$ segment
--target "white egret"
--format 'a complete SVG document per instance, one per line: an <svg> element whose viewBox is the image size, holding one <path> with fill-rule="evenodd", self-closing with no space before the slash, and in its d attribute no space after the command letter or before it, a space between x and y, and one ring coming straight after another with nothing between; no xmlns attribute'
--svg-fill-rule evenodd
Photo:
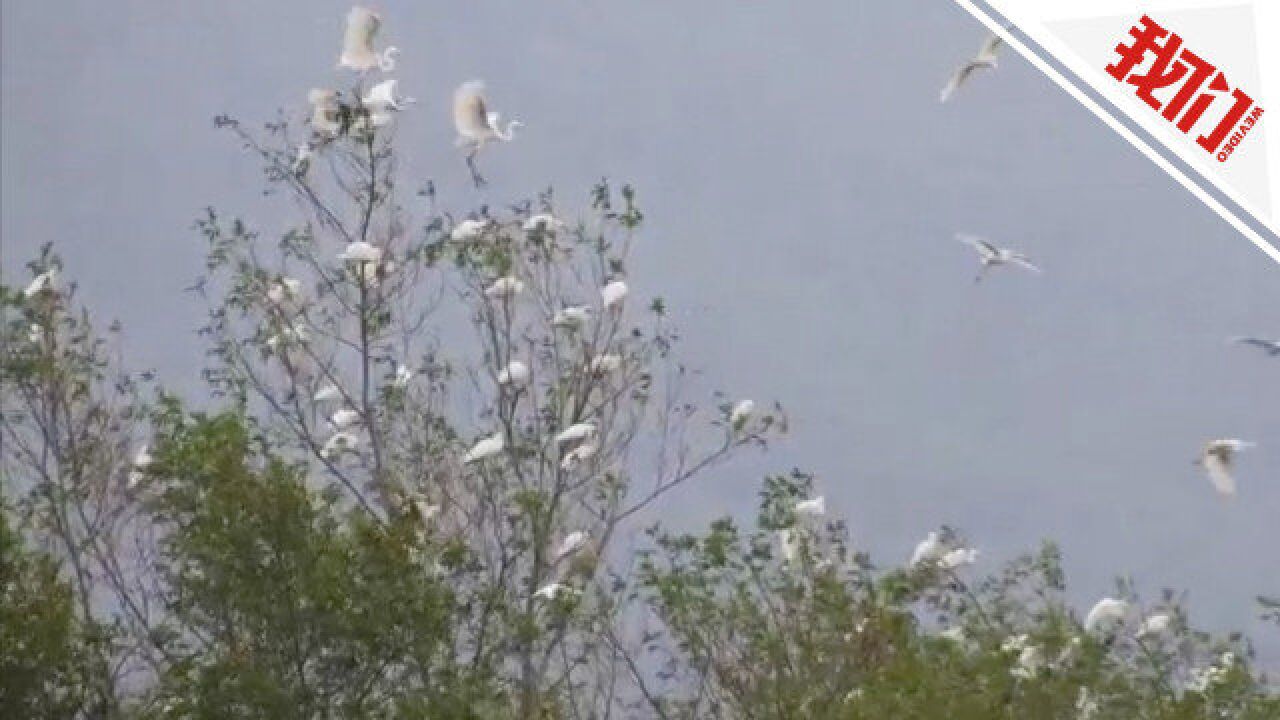
<svg viewBox="0 0 1280 720"><path fill-rule="evenodd" d="M505 298L511 298L523 291L525 283L515 276L505 276L494 281L485 291L486 296L494 299Z"/></svg>
<svg viewBox="0 0 1280 720"><path fill-rule="evenodd" d="M476 219L467 219L455 225L451 232L450 239L455 242L466 242L480 237L489 225L487 221Z"/></svg>
<svg viewBox="0 0 1280 720"><path fill-rule="evenodd" d="M371 263L376 263L381 259L382 253L381 249L365 241L356 241L347 245L344 251L337 256L342 260L350 262Z"/></svg>
<svg viewBox="0 0 1280 720"><path fill-rule="evenodd" d="M580 531L574 531L565 536L555 554L555 561L558 561L577 552L587 545L589 538L588 532Z"/></svg>
<svg viewBox="0 0 1280 720"><path fill-rule="evenodd" d="M1253 447L1254 443L1234 438L1211 440L1204 448L1195 463L1203 467L1212 483L1219 494L1229 497L1236 495L1236 483L1232 472L1235 456L1238 452Z"/></svg>
<svg viewBox="0 0 1280 720"><path fill-rule="evenodd" d="M555 436L555 442L559 445L561 445L586 439L593 437L597 431L596 425L591 422L574 423Z"/></svg>
<svg viewBox="0 0 1280 720"><path fill-rule="evenodd" d="M375 127L380 127L389 123L392 118L392 113L400 111L402 106L417 102L412 98L401 96L397 91L398 81L394 79L387 79L372 87L361 100L361 104L368 113L370 124Z"/></svg>
<svg viewBox="0 0 1280 720"><path fill-rule="evenodd" d="M394 375L392 383L395 387L400 388L406 387L412 379L414 375L413 371L405 364L399 364Z"/></svg>
<svg viewBox="0 0 1280 720"><path fill-rule="evenodd" d="M973 548L960 547L948 551L937 560L939 567L948 570L953 570L976 563L981 551Z"/></svg>
<svg viewBox="0 0 1280 720"><path fill-rule="evenodd" d="M1097 629L1110 627L1122 621L1127 613L1130 605L1124 601L1109 597L1104 597L1096 603L1087 615L1084 624L1085 630L1091 632Z"/></svg>
<svg viewBox="0 0 1280 720"><path fill-rule="evenodd" d="M1231 342L1238 344L1245 344L1260 348L1269 356L1274 357L1280 356L1280 340L1268 340L1261 338L1249 336L1233 338Z"/></svg>
<svg viewBox="0 0 1280 720"><path fill-rule="evenodd" d="M333 413L330 419L331 425L337 429L341 430L359 422L361 417L359 412L350 408L341 408Z"/></svg>
<svg viewBox="0 0 1280 720"><path fill-rule="evenodd" d="M926 562L936 562L946 550L946 546L940 539L938 533L932 531L927 534L926 538L917 544L909 562L909 567L914 567Z"/></svg>
<svg viewBox="0 0 1280 720"><path fill-rule="evenodd" d="M517 360L512 360L498 375L497 380L500 385L505 385L521 386L527 383L531 376L530 370L526 364Z"/></svg>
<svg viewBox="0 0 1280 720"><path fill-rule="evenodd" d="M1009 265L1017 265L1038 274L1042 272L1026 255L1012 249L998 247L983 239L975 236L964 234L957 234L957 239L973 248L980 255L981 267L979 274L975 278L975 282L980 282L988 270L996 266Z"/></svg>
<svg viewBox="0 0 1280 720"><path fill-rule="evenodd" d="M1157 613L1149 616L1145 619L1136 633L1136 637L1140 638L1163 635L1172 625L1173 617L1167 613Z"/></svg>
<svg viewBox="0 0 1280 720"><path fill-rule="evenodd" d="M569 306L557 311L553 317L552 323L554 327L569 329L577 329L582 327L590 317L590 309L584 306Z"/></svg>
<svg viewBox="0 0 1280 720"><path fill-rule="evenodd" d="M269 288L267 294L267 298L270 303L278 305L289 299L295 298L300 294L301 288L301 282L295 278L287 277L282 277L279 281L272 284Z"/></svg>
<svg viewBox="0 0 1280 720"><path fill-rule="evenodd" d="M628 294L629 290L627 284L621 280L615 280L604 286L601 290L601 295L603 307L607 309L619 307Z"/></svg>
<svg viewBox="0 0 1280 720"><path fill-rule="evenodd" d="M391 72L395 66L395 59L398 49L390 46L379 54L373 47L374 39L382 24L382 17L368 8L356 6L351 9L347 16L342 51L338 65L363 73L377 68L384 72Z"/></svg>
<svg viewBox="0 0 1280 720"><path fill-rule="evenodd" d="M458 136L456 144L468 151L466 161L474 183L478 187L484 185L485 181L475 167L474 160L477 153L489 142L495 140L510 142L513 138L514 130L523 124L512 119L503 130L500 125L500 114L489 111L484 94L485 87L482 81L474 80L463 83L456 89L453 101L453 117Z"/></svg>
<svg viewBox="0 0 1280 720"><path fill-rule="evenodd" d="M597 447L594 443L584 442L565 454L560 465L561 469L567 471L571 470L578 464L593 457L597 451Z"/></svg>
<svg viewBox="0 0 1280 720"><path fill-rule="evenodd" d="M556 232L562 230L566 227L565 223L549 213L541 213L530 216L524 223L522 228L525 232L530 233L539 231L546 232Z"/></svg>
<svg viewBox="0 0 1280 720"><path fill-rule="evenodd" d="M734 432L738 432L742 430L754 412L755 406L754 402L749 399L744 399L735 404L731 410L729 417L729 425Z"/></svg>
<svg viewBox="0 0 1280 720"><path fill-rule="evenodd" d="M494 456L503 451L505 447L505 437L502 430L492 435L479 440L461 459L464 464L475 462Z"/></svg>
<svg viewBox="0 0 1280 720"><path fill-rule="evenodd" d="M589 366L590 371L595 374L606 374L616 371L622 367L622 358L616 354L607 353L598 355L591 360Z"/></svg>
<svg viewBox="0 0 1280 720"><path fill-rule="evenodd" d="M338 399L342 397L340 389L334 383L327 383L318 390L313 396L314 402L324 402Z"/></svg>
<svg viewBox="0 0 1280 720"><path fill-rule="evenodd" d="M354 451L359 444L359 437L352 433L340 431L331 436L321 448L321 455L328 459L334 459L344 452L350 451Z"/></svg>
<svg viewBox="0 0 1280 720"><path fill-rule="evenodd" d="M825 515L825 499L822 495L818 497L798 502L795 504L793 509L796 515L815 517Z"/></svg>
<svg viewBox="0 0 1280 720"><path fill-rule="evenodd" d="M561 583L553 582L539 588L533 595L536 598L542 598L552 602L563 593L571 593L576 594L578 591L571 587Z"/></svg>
<svg viewBox="0 0 1280 720"><path fill-rule="evenodd" d="M946 103L969 80L975 71L982 69L995 70L998 66L997 54L1003 44L1003 40L999 35L991 34L984 41L976 56L957 68L940 94L940 103Z"/></svg>
<svg viewBox="0 0 1280 720"><path fill-rule="evenodd" d="M330 138L337 136L343 129L343 108L339 100L339 93L331 89L321 88L312 88L308 94L308 101L312 107L312 114L309 122L314 132L323 137Z"/></svg>
<svg viewBox="0 0 1280 720"><path fill-rule="evenodd" d="M133 489L144 479L146 469L153 463L153 458L149 452L149 446L144 443L136 452L132 460L130 472L128 476L128 488Z"/></svg>
<svg viewBox="0 0 1280 720"><path fill-rule="evenodd" d="M31 298L46 291L53 291L53 284L57 275L57 268L51 268L36 276L28 285L24 291L25 298Z"/></svg>

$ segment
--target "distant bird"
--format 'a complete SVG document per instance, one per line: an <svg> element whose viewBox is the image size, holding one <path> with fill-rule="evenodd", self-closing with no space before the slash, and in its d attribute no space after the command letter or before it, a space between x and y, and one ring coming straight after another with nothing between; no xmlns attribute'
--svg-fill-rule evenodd
<svg viewBox="0 0 1280 720"><path fill-rule="evenodd" d="M397 91L398 81L394 79L387 79L373 86L362 99L361 104L369 114L369 123L375 127L380 127L389 123L392 117L392 113L400 111L403 106L417 102L412 98L401 96Z"/></svg>
<svg viewBox="0 0 1280 720"><path fill-rule="evenodd" d="M132 459L131 470L128 477L128 488L133 489L144 479L146 469L152 464L153 459L149 451L148 445L144 444L137 451Z"/></svg>
<svg viewBox="0 0 1280 720"><path fill-rule="evenodd" d="M346 432L337 432L328 439L321 449L321 455L331 460L336 458L344 452L352 451L359 445L359 438L355 434Z"/></svg>
<svg viewBox="0 0 1280 720"><path fill-rule="evenodd" d="M619 355L610 353L596 355L590 362L589 369L593 374L602 375L614 372L621 368L622 364L622 359Z"/></svg>
<svg viewBox="0 0 1280 720"><path fill-rule="evenodd" d="M450 234L450 239L455 242L466 242L480 237L488 226L489 222L476 219L467 219L455 225Z"/></svg>
<svg viewBox="0 0 1280 720"><path fill-rule="evenodd" d="M526 220L522 227L525 232L530 233L538 231L547 232L554 232L562 230L566 227L565 223L549 213L540 213L532 216Z"/></svg>
<svg viewBox="0 0 1280 720"><path fill-rule="evenodd" d="M998 67L997 53L1005 42L999 35L991 34L984 42L975 57L967 61L957 69L941 92L939 98L941 103L947 103L954 95L971 77L974 72L980 69L988 69L993 70Z"/></svg>
<svg viewBox="0 0 1280 720"><path fill-rule="evenodd" d="M509 386L521 386L527 383L530 378L530 371L527 365L522 362L517 360L513 360L498 374L497 379L498 385Z"/></svg>
<svg viewBox="0 0 1280 720"><path fill-rule="evenodd" d="M960 547L950 550L941 556L938 560L939 567L949 570L954 570L964 566L973 565L977 561L980 551L973 548Z"/></svg>
<svg viewBox="0 0 1280 720"><path fill-rule="evenodd" d="M604 286L601 290L601 295L603 307L607 309L619 307L628 294L629 289L626 283L621 280L615 280Z"/></svg>
<svg viewBox="0 0 1280 720"><path fill-rule="evenodd" d="M300 294L302 285L300 281L295 278L287 277L282 277L279 281L274 283L267 289L267 300L273 304L279 305L289 299L297 297Z"/></svg>
<svg viewBox="0 0 1280 720"><path fill-rule="evenodd" d="M310 144L304 143L297 147L295 156L291 167L291 171L295 177L300 178L304 177L308 172L314 152Z"/></svg>
<svg viewBox="0 0 1280 720"><path fill-rule="evenodd" d="M505 447L505 437L502 431L501 431L480 440L463 456L462 461L465 464L474 462L494 456L503 451Z"/></svg>
<svg viewBox="0 0 1280 720"><path fill-rule="evenodd" d="M394 47L388 47L381 54L373 49L374 39L382 24L381 16L365 7L352 7L347 16L342 51L338 65L362 73L377 68L384 72L391 72L395 66L395 59L398 49Z"/></svg>
<svg viewBox="0 0 1280 720"><path fill-rule="evenodd" d="M338 430L344 429L360 421L360 413L354 409L346 408L342 408L333 413L330 419L330 423Z"/></svg>
<svg viewBox="0 0 1280 720"><path fill-rule="evenodd" d="M589 535L583 531L575 531L565 536L555 554L555 560L558 561L566 557L575 553L587 545L589 541Z"/></svg>
<svg viewBox="0 0 1280 720"><path fill-rule="evenodd" d="M515 119L507 123L505 130L501 128L499 113L489 111L484 95L485 87L482 81L474 80L463 83L456 89L453 101L453 110L454 122L458 135L456 142L458 146L467 150L466 163L472 175L473 183L478 187L484 186L485 181L475 167L474 159L478 152L489 142L496 140L509 143L513 138L514 130L523 125Z"/></svg>
<svg viewBox="0 0 1280 720"><path fill-rule="evenodd" d="M590 316L590 308L583 306L570 306L557 311L553 317L552 323L554 327L570 329L577 329L582 327L586 322Z"/></svg>
<svg viewBox="0 0 1280 720"><path fill-rule="evenodd" d="M784 561L790 563L794 562L799 554L801 540L798 532L793 528L784 528L777 531L777 537L781 553Z"/></svg>
<svg viewBox="0 0 1280 720"><path fill-rule="evenodd" d="M825 514L825 498L821 496L795 503L793 510L797 515L806 516L821 516Z"/></svg>
<svg viewBox="0 0 1280 720"><path fill-rule="evenodd" d="M339 100L340 94L332 89L320 88L312 88L308 94L308 101L312 107L312 114L309 121L310 126L315 133L326 139L336 137L345 131L350 122L349 110Z"/></svg>
<svg viewBox="0 0 1280 720"><path fill-rule="evenodd" d="M739 432L743 429L753 413L755 408L754 402L749 399L744 399L735 404L730 412L729 421L730 427L733 432Z"/></svg>
<svg viewBox="0 0 1280 720"><path fill-rule="evenodd" d="M350 262L371 263L376 263L381 259L382 253L381 249L367 242L361 241L356 241L349 244L342 253L339 254L339 259Z"/></svg>
<svg viewBox="0 0 1280 720"><path fill-rule="evenodd" d="M1232 438L1209 441L1194 463L1203 467L1212 483L1219 494L1229 497L1236 495L1236 483L1232 474L1232 470L1236 453L1255 446L1254 443Z"/></svg>
<svg viewBox="0 0 1280 720"><path fill-rule="evenodd" d="M589 422L584 422L571 425L555 436L555 441L557 445L562 445L587 439L593 437L597 431L596 424Z"/></svg>
<svg viewBox="0 0 1280 720"><path fill-rule="evenodd" d="M938 533L931 531L916 547L909 562L909 567L915 567L926 562L935 562L946 550L945 544L941 541Z"/></svg>
<svg viewBox="0 0 1280 720"><path fill-rule="evenodd" d="M1127 602L1109 597L1104 597L1096 603L1086 616L1084 627L1086 631L1091 632L1097 629L1113 625L1123 620L1130 606Z"/></svg>
<svg viewBox="0 0 1280 720"><path fill-rule="evenodd" d="M975 282L980 282L990 268L1003 265L1018 265L1037 274L1041 273L1041 269L1034 265L1026 255L1008 248L998 247L983 239L975 236L964 234L957 234L957 239L973 248L980 255L981 267L979 274L975 278Z"/></svg>
<svg viewBox="0 0 1280 720"><path fill-rule="evenodd" d="M571 470L580 463L593 457L596 453L598 448L594 443L584 442L565 454L561 461L560 465L561 469L567 471Z"/></svg>
<svg viewBox="0 0 1280 720"><path fill-rule="evenodd" d="M324 402L341 398L341 392L337 386L332 383L328 383L319 389L313 396L314 402Z"/></svg>
<svg viewBox="0 0 1280 720"><path fill-rule="evenodd" d="M533 595L536 598L542 598L552 602L563 593L571 593L576 594L578 591L573 588L558 582L553 582L539 588Z"/></svg>
<svg viewBox="0 0 1280 720"><path fill-rule="evenodd" d="M36 276L28 285L24 291L24 296L29 299L44 292L54 290L53 285L57 275L57 268L51 268Z"/></svg>
<svg viewBox="0 0 1280 720"><path fill-rule="evenodd" d="M492 298L510 298L522 292L525 286L524 282L513 276L505 276L493 282L485 291L486 296Z"/></svg>
<svg viewBox="0 0 1280 720"><path fill-rule="evenodd" d="M1280 356L1280 340L1268 340L1255 337L1250 336L1233 338L1231 342L1238 344L1244 344L1254 346L1260 348L1269 356L1273 357Z"/></svg>
<svg viewBox="0 0 1280 720"><path fill-rule="evenodd" d="M1173 620L1172 616L1166 613L1156 613L1146 618L1143 622L1136 634L1136 638L1142 638L1154 635L1161 635L1167 631L1171 625Z"/></svg>
<svg viewBox="0 0 1280 720"><path fill-rule="evenodd" d="M398 364L393 380L394 387L402 388L406 387L412 379L414 374L412 370L403 364Z"/></svg>

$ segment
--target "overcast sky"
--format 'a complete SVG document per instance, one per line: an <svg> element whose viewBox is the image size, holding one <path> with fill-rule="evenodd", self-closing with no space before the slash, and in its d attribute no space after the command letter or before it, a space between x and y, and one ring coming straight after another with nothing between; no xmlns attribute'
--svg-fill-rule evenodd
<svg viewBox="0 0 1280 720"><path fill-rule="evenodd" d="M435 178L444 206L457 212L487 201L498 206L554 183L567 206L578 206L601 175L637 185L648 220L631 271L633 293L666 297L687 337L683 355L719 389L785 404L793 421L791 437L767 455L726 469L663 510L679 525L753 509L759 475L796 466L815 472L832 510L849 518L855 540L882 562L901 562L924 532L944 522L962 528L983 551L983 569L1051 537L1063 545L1073 599L1083 608L1111 588L1115 574L1131 574L1150 599L1164 586L1189 590L1195 621L1216 629L1245 629L1262 638L1270 664L1280 663L1280 642L1255 621L1254 596L1280 590L1280 361L1224 342L1244 332L1280 337L1280 268L1023 60L1009 55L996 75L979 77L952 105L938 106L937 93L955 63L977 49L983 30L959 8L940 0L846 0L792 4L727 2L429 2L381 2L387 40L401 47L401 89L421 101L399 120L407 178ZM332 82L347 1L205 2L16 0L4 3L2 181L4 278L11 283L40 243L54 240L91 305L125 322L132 364L155 367L170 384L193 388L202 350L193 333L202 309L180 292L202 269L203 244L190 225L205 204L243 215L268 232L285 227L289 205L263 203L258 166L210 123L217 112L264 121L279 107L302 113L307 88ZM493 106L527 123L517 142L486 153L487 190L472 190L456 153L447 102L455 84L478 76L488 81ZM1190 463L1204 440L1233 435L1261 443L1241 460L1238 501L1222 502ZM952 236L970 231L1024 250L1046 269L1039 277L1011 271L974 285L975 257Z"/></svg>

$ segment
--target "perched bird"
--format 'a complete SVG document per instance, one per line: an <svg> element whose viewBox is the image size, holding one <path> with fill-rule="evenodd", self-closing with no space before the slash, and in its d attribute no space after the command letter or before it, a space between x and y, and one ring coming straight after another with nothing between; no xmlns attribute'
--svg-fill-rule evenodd
<svg viewBox="0 0 1280 720"><path fill-rule="evenodd" d="M821 516L825 514L825 498L821 496L795 503L793 510L797 515L808 516Z"/></svg>
<svg viewBox="0 0 1280 720"><path fill-rule="evenodd" d="M289 299L297 297L301 291L301 282L295 278L287 277L282 277L279 281L272 284L269 288L267 294L267 300L273 304L278 305Z"/></svg>
<svg viewBox="0 0 1280 720"><path fill-rule="evenodd" d="M149 452L149 446L144 444L137 451L132 459L131 470L128 476L128 488L133 489L144 479L146 469L152 464L153 459Z"/></svg>
<svg viewBox="0 0 1280 720"><path fill-rule="evenodd" d="M1091 632L1096 629L1109 627L1123 620L1130 606L1127 602L1109 597L1104 597L1096 603L1087 615L1084 624L1085 630Z"/></svg>
<svg viewBox="0 0 1280 720"><path fill-rule="evenodd" d="M622 359L619 355L606 353L598 355L591 360L589 366L590 371L594 374L601 375L616 371L622 367Z"/></svg>
<svg viewBox="0 0 1280 720"><path fill-rule="evenodd" d="M594 443L584 442L565 454L561 461L560 468L566 471L572 470L579 463L589 459L595 455L597 451L597 447Z"/></svg>
<svg viewBox="0 0 1280 720"><path fill-rule="evenodd" d="M1254 447L1254 443L1232 438L1209 441L1194 463L1203 467L1218 493L1227 497L1236 495L1236 483L1231 471L1234 463L1235 454L1243 450Z"/></svg>
<svg viewBox="0 0 1280 720"><path fill-rule="evenodd" d="M1280 340L1267 340L1255 337L1239 337L1231 339L1233 343L1250 345L1262 349L1268 356L1275 357L1280 356Z"/></svg>
<svg viewBox="0 0 1280 720"><path fill-rule="evenodd" d="M340 390L334 383L327 383L318 390L313 396L314 402L322 402L339 399L342 395Z"/></svg>
<svg viewBox="0 0 1280 720"><path fill-rule="evenodd" d="M1038 274L1042 271L1033 264L1026 255L1008 248L999 248L987 241L972 235L958 234L957 239L973 248L979 254L981 261L981 269L974 282L980 282L990 268L1003 265L1017 265L1029 270Z"/></svg>
<svg viewBox="0 0 1280 720"><path fill-rule="evenodd" d="M379 54L373 47L374 39L382 24L381 16L366 8L357 6L352 8L347 15L342 51L338 65L362 73L377 68L384 72L391 72L395 66L395 59L398 49L394 47L389 47Z"/></svg>
<svg viewBox="0 0 1280 720"><path fill-rule="evenodd" d="M57 268L51 268L36 276L28 285L24 291L25 298L31 298L46 291L52 291L57 272Z"/></svg>
<svg viewBox="0 0 1280 720"><path fill-rule="evenodd" d="M453 102L453 112L454 122L458 135L456 142L458 146L467 150L466 162L474 183L478 188L486 183L475 167L474 160L477 153L489 142L495 140L510 142L513 138L514 130L523 125L519 121L513 120L507 123L505 130L500 127L500 113L489 112L484 95L485 87L482 81L475 80L463 83L455 91Z"/></svg>
<svg viewBox="0 0 1280 720"><path fill-rule="evenodd" d="M575 330L582 327L590 316L590 309L584 306L570 306L557 311L553 317L552 323L554 327Z"/></svg>
<svg viewBox="0 0 1280 720"><path fill-rule="evenodd" d="M505 446L505 435L500 431L479 441L463 456L462 461L465 464L485 459L496 455L504 450Z"/></svg>
<svg viewBox="0 0 1280 720"><path fill-rule="evenodd" d="M596 424L589 422L584 422L570 425L555 437L555 442L559 445L561 445L586 439L593 437L597 431Z"/></svg>
<svg viewBox="0 0 1280 720"><path fill-rule="evenodd" d="M314 88L308 92L308 101L312 107L312 114L308 122L315 133L325 138L332 138L344 132L350 121L349 111L339 100L340 94L332 89Z"/></svg>
<svg viewBox="0 0 1280 720"><path fill-rule="evenodd" d="M514 276L505 276L494 281L485 291L486 296L494 299L505 298L511 298L523 291L525 284L519 279Z"/></svg>
<svg viewBox="0 0 1280 720"><path fill-rule="evenodd" d="M993 34L986 39L975 57L967 61L958 68L940 93L940 103L946 103L968 81L974 72L980 69L994 69L998 68L997 53L1003 45L1003 40L999 35Z"/></svg>
<svg viewBox="0 0 1280 720"><path fill-rule="evenodd" d="M395 387L402 388L406 387L412 379L414 374L412 370L403 364L398 364L392 383Z"/></svg>
<svg viewBox="0 0 1280 720"><path fill-rule="evenodd" d="M360 421L360 413L354 409L348 408L342 408L333 413L330 419L330 423L337 429L344 429Z"/></svg>
<svg viewBox="0 0 1280 720"><path fill-rule="evenodd" d="M555 554L555 561L558 561L578 551L587 545L590 536L584 531L574 531L566 536L561 543Z"/></svg>
<svg viewBox="0 0 1280 720"><path fill-rule="evenodd" d="M909 567L915 567L926 562L936 562L946 550L946 546L940 539L938 533L931 531L916 547L909 562Z"/></svg>
<svg viewBox="0 0 1280 720"><path fill-rule="evenodd" d="M356 241L349 244L342 253L339 254L339 259L350 262L371 263L376 263L381 259L382 253L381 249L367 242L361 241Z"/></svg>
<svg viewBox="0 0 1280 720"><path fill-rule="evenodd" d="M603 307L607 309L619 307L628 294L629 290L625 282L621 280L615 280L604 286L601 290L601 295Z"/></svg>
<svg viewBox="0 0 1280 720"><path fill-rule="evenodd" d="M784 528L777 531L777 537L781 553L784 561L790 563L794 562L799 554L801 539L799 533L793 528Z"/></svg>
<svg viewBox="0 0 1280 720"><path fill-rule="evenodd" d="M450 239L455 242L466 242L480 237L488 226L489 222L476 219L467 219L455 225L450 234Z"/></svg>
<svg viewBox="0 0 1280 720"><path fill-rule="evenodd" d="M1136 638L1142 638L1154 635L1161 635L1167 631L1171 625L1173 620L1172 616L1166 613L1156 613L1148 617L1144 620L1136 634Z"/></svg>
<svg viewBox="0 0 1280 720"><path fill-rule="evenodd" d="M402 106L416 102L413 98L400 96L397 91L398 82L395 78L385 80L373 86L361 100L361 104L368 113L369 121L372 126L379 127L386 125L392 120L392 113L400 111Z"/></svg>
<svg viewBox="0 0 1280 720"><path fill-rule="evenodd" d="M522 227L525 232L530 233L539 231L546 232L554 232L562 230L566 227L565 223L549 213L540 213L532 216L526 220Z"/></svg>
<svg viewBox="0 0 1280 720"><path fill-rule="evenodd" d="M359 438L355 434L346 432L337 432L328 439L321 449L322 456L329 459L334 459L344 452L352 451L359 445Z"/></svg>
<svg viewBox="0 0 1280 720"><path fill-rule="evenodd" d="M939 567L949 570L954 570L960 567L971 565L977 562L980 551L973 548L960 547L950 550L941 556L938 560Z"/></svg>
<svg viewBox="0 0 1280 720"><path fill-rule="evenodd" d="M572 593L576 594L578 591L564 584L556 582L552 582L539 588L534 594L534 598L542 598L552 602L563 593Z"/></svg>
<svg viewBox="0 0 1280 720"><path fill-rule="evenodd" d="M731 429L735 432L739 432L743 429L753 413L755 408L754 402L749 399L744 399L735 404L732 409L729 416L729 424Z"/></svg>
<svg viewBox="0 0 1280 720"><path fill-rule="evenodd" d="M509 385L520 386L526 384L529 380L531 375L530 370L523 362L512 360L498 375L497 380L500 385Z"/></svg>

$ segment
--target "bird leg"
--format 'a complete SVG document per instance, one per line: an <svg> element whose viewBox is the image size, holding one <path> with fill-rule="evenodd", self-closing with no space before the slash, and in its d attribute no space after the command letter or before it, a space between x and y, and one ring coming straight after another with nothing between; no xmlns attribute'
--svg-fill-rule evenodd
<svg viewBox="0 0 1280 720"><path fill-rule="evenodd" d="M484 187L487 183L477 170L474 161L477 151L473 149L466 157L466 163L472 177L473 182L476 188Z"/></svg>

